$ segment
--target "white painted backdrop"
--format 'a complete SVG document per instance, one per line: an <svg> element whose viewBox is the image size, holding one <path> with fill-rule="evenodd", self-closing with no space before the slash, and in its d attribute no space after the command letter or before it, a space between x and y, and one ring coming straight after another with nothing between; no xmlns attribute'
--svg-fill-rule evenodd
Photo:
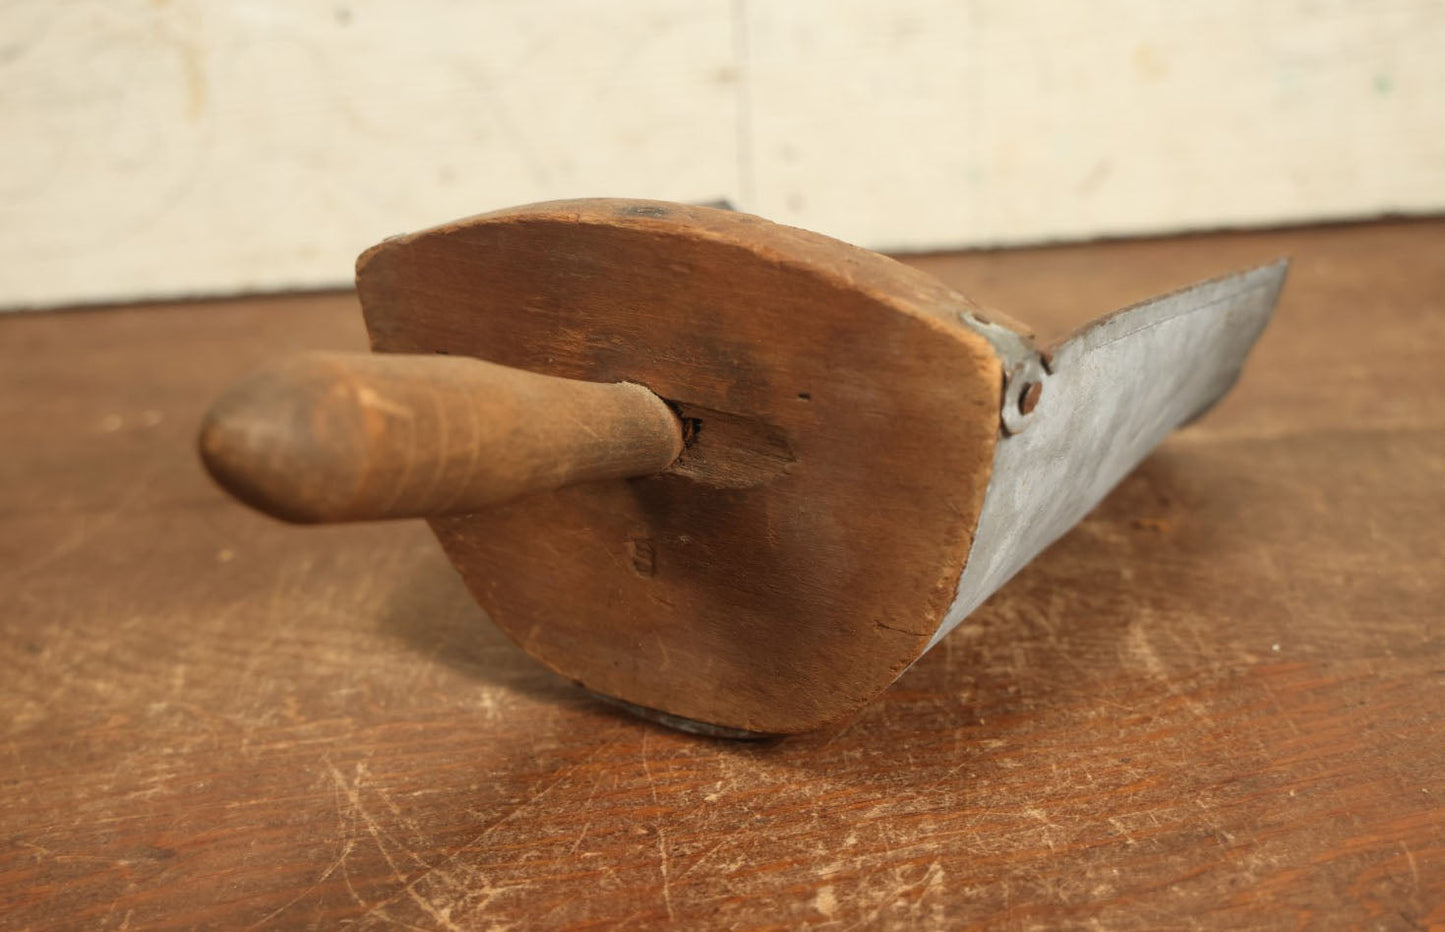
<svg viewBox="0 0 1445 932"><path fill-rule="evenodd" d="M1442 210L1445 206L1445 3L1440 0L968 0L610 0L0 0L0 307L346 285L355 253L383 236L510 204L565 196L620 195L696 201L728 198L744 209L878 248L917 250Z"/></svg>

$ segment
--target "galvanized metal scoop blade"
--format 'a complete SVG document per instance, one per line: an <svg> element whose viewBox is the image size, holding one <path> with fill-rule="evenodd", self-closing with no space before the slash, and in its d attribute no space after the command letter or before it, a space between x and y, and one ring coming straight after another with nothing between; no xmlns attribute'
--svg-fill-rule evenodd
<svg viewBox="0 0 1445 932"><path fill-rule="evenodd" d="M1171 431L1201 415L1228 391L1238 377L1248 353L1270 319L1285 278L1287 261L1206 282L1128 308L1090 323L1042 356L1018 351L1011 383L1041 382L1037 405L1028 413L1008 412L971 552L952 606L929 646L936 643L1044 549L1075 525Z"/></svg>

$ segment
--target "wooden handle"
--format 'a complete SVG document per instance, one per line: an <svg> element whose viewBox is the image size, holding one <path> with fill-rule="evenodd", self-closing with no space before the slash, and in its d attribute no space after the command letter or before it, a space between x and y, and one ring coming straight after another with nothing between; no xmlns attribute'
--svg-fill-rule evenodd
<svg viewBox="0 0 1445 932"><path fill-rule="evenodd" d="M515 497L588 480L649 475L668 467L684 448L680 422L663 401L639 384L585 382L536 374L470 358L390 354L306 353L263 368L235 384L214 403L202 426L199 443L202 459L215 481L241 501L281 519L303 523L434 516L472 512Z"/></svg>

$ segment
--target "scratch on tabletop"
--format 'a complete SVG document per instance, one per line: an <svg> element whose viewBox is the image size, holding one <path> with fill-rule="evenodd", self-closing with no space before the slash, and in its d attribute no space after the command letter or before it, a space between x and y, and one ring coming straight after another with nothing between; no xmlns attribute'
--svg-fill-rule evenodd
<svg viewBox="0 0 1445 932"><path fill-rule="evenodd" d="M299 894L261 919L249 925L246 929L254 929L266 924L276 917L308 896L318 888L343 864L354 848L355 843L354 839L348 839L341 853L322 873L312 884Z"/></svg>
<svg viewBox="0 0 1445 932"><path fill-rule="evenodd" d="M328 756L325 763L338 790L346 797L353 813L361 818L380 853L390 869L394 881L403 884L402 892L410 898L420 909L451 932L460 932L460 928L450 920L451 905L439 906L414 891L415 882L409 883L385 843L391 839L361 802L360 790L366 771L364 762L357 762L355 782L348 782ZM415 853L399 844L408 855L426 868L426 873L431 873L434 868ZM380 915L379 910L393 901L394 897L372 907L367 913Z"/></svg>
<svg viewBox="0 0 1445 932"><path fill-rule="evenodd" d="M640 750L642 767L650 790L654 805L659 805L659 801L655 782L650 768L648 756L648 744L649 732L644 730L640 744Z"/></svg>
<svg viewBox="0 0 1445 932"><path fill-rule="evenodd" d="M569 854L575 854L583 840L586 838L592 821L585 822L576 839L569 850Z"/></svg>
<svg viewBox="0 0 1445 932"><path fill-rule="evenodd" d="M720 849L734 841L740 834L753 830L755 826L750 822L742 822L736 826L721 839L706 851L699 856L678 875L677 879L680 880L685 877L707 860Z"/></svg>
<svg viewBox="0 0 1445 932"><path fill-rule="evenodd" d="M371 907L367 915L375 914L388 919L380 910L404 895L420 900L414 889L423 881L436 874L450 879L443 869L454 863L461 855L474 848L500 828L544 799L571 774L570 767L537 792L522 801L467 840L439 862L430 865L405 885L402 891ZM501 887L487 887L485 892L488 898L502 891L531 885L527 884L515 884ZM579 765L592 762L609 744L603 743L593 749ZM450 924L450 918L444 921Z"/></svg>
<svg viewBox="0 0 1445 932"><path fill-rule="evenodd" d="M671 897L669 871L669 858L664 830L659 826L657 830L657 834L660 857L660 870L662 882L662 896L669 922L676 921Z"/></svg>
<svg viewBox="0 0 1445 932"><path fill-rule="evenodd" d="M1406 843L1402 839L1401 846L1404 853L1412 875L1414 886L1417 892L1421 891L1420 877L1417 864L1413 854Z"/></svg>

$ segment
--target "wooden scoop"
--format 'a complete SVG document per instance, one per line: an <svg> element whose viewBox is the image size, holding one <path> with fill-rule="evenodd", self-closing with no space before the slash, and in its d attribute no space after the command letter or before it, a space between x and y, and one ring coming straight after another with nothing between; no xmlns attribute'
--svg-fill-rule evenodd
<svg viewBox="0 0 1445 932"><path fill-rule="evenodd" d="M375 355L309 354L261 370L220 397L201 430L201 456L220 484L247 504L294 522L425 516L473 594L502 629L541 662L596 692L675 725L730 735L793 733L841 719L861 707L1036 552L1068 528L1168 431L1225 391L1272 307L1282 269L1227 279L1105 319L1048 355L1037 350L1023 327L979 307L925 274L866 250L729 211L644 201L591 200L542 204L493 213L382 243L358 259L358 288Z"/></svg>

